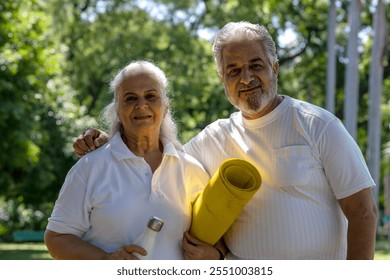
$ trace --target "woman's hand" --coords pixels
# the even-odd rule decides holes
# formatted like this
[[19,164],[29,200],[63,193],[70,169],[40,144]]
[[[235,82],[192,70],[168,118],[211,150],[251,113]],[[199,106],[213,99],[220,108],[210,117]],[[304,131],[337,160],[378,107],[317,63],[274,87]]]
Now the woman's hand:
[[138,258],[131,253],[139,253],[139,254],[144,256],[147,254],[146,250],[139,246],[132,244],[129,245],[127,245],[120,248],[116,251],[111,253],[107,253],[104,259],[109,260],[138,260]]
[[219,260],[220,258],[220,254],[218,250],[214,247],[193,237],[187,232],[185,232],[183,238],[182,243],[184,258],[187,260]]

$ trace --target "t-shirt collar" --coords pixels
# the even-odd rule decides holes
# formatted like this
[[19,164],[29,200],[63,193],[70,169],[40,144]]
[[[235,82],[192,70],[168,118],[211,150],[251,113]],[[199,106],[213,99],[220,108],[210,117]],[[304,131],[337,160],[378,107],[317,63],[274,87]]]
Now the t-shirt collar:
[[287,96],[282,96],[283,98],[282,102],[273,110],[271,112],[264,116],[259,118],[250,120],[243,117],[241,112],[239,112],[240,117],[243,125],[244,127],[251,128],[263,126],[268,124],[274,120],[281,114],[283,113],[288,106],[291,100],[291,98]]

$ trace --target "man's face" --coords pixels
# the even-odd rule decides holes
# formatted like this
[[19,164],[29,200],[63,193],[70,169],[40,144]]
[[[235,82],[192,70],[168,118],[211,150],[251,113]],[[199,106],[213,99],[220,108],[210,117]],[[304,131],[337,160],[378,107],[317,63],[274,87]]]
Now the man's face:
[[258,118],[270,112],[273,101],[277,98],[277,78],[278,64],[271,65],[265,54],[259,41],[255,40],[245,40],[227,45],[222,51],[222,58],[223,68],[222,81],[224,85],[226,94],[229,100],[234,106],[240,110],[245,118],[250,119]]

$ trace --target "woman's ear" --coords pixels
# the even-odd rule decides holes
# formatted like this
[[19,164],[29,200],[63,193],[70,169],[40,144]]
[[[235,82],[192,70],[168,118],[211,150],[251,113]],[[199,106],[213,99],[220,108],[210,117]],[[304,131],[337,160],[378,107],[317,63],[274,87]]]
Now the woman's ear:
[[167,100],[165,109],[164,113],[164,117],[165,117],[169,110],[169,100],[168,102]]

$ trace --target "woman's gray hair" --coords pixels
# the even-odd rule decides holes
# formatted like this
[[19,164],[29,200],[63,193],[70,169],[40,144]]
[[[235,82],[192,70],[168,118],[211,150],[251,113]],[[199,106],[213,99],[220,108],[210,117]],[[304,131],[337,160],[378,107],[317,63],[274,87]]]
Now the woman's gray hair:
[[122,125],[118,117],[118,100],[117,96],[119,88],[129,75],[137,71],[141,71],[154,74],[161,86],[161,96],[163,103],[168,103],[168,109],[163,118],[160,130],[160,139],[163,137],[170,141],[176,148],[182,150],[183,148],[177,136],[177,127],[174,121],[169,107],[168,86],[168,80],[165,74],[157,65],[150,61],[144,60],[137,60],[131,62],[116,74],[110,84],[110,90],[114,96],[112,101],[103,111],[103,118],[109,128],[109,138],[112,138],[115,134],[123,129]]
[[213,53],[219,76],[223,78],[223,70],[222,51],[225,46],[231,43],[236,42],[242,41],[243,39],[252,40],[260,40],[261,43],[264,49],[265,54],[272,66],[278,61],[275,44],[272,38],[269,33],[265,27],[258,24],[254,24],[244,21],[239,22],[231,22],[227,24],[220,30],[216,34],[212,48]]

